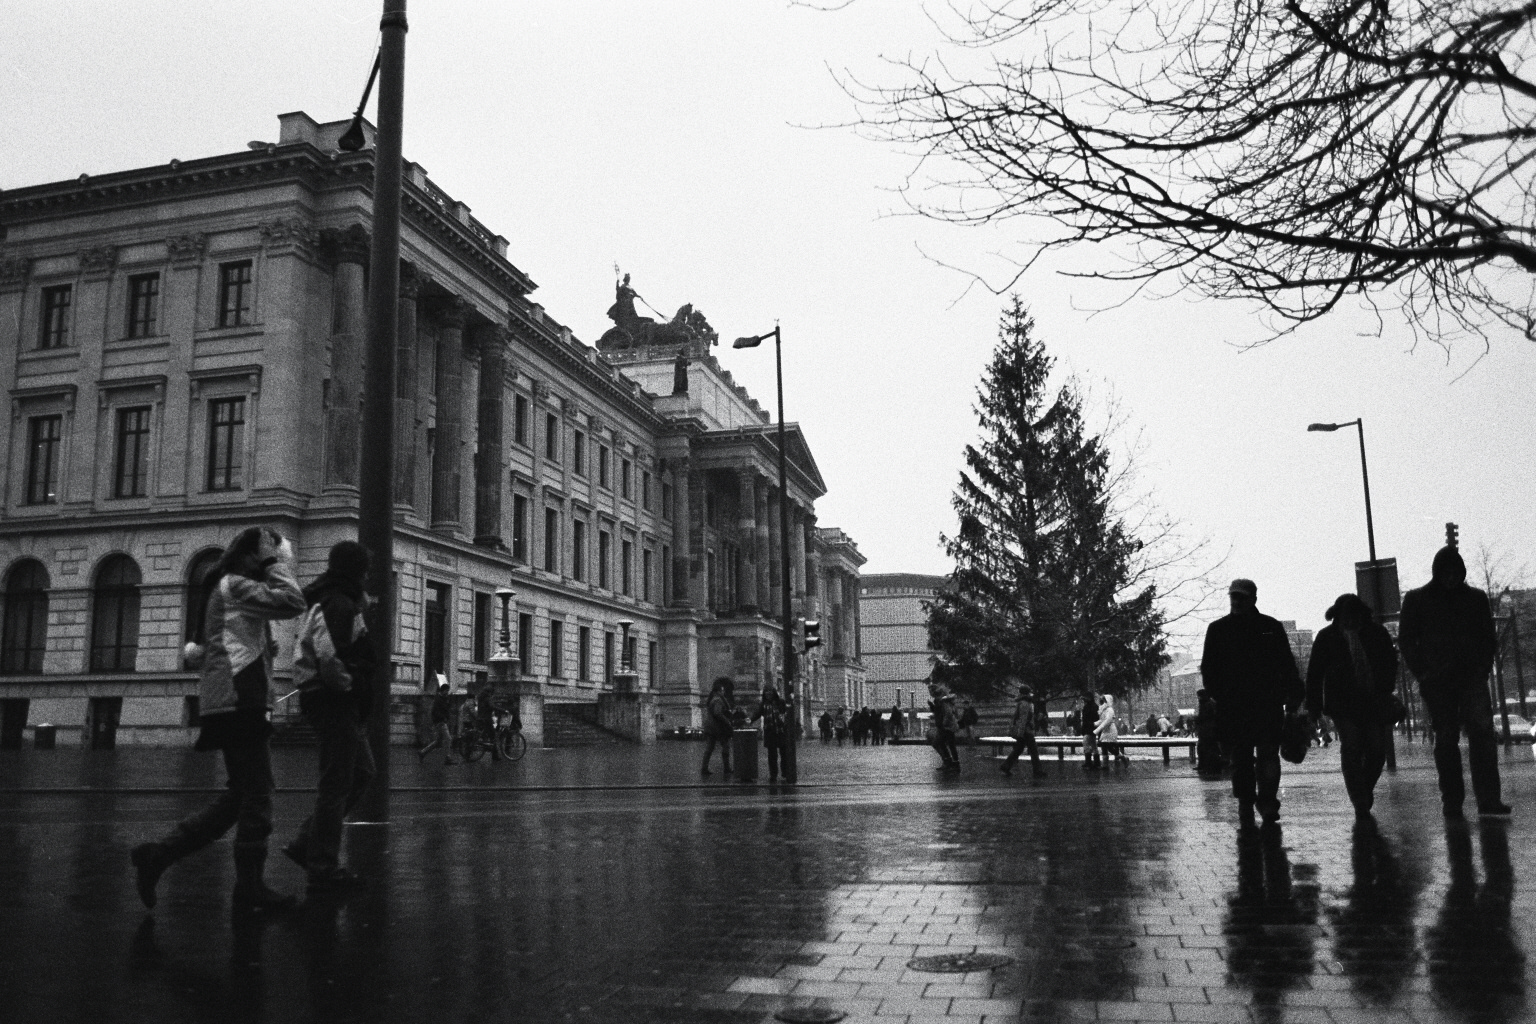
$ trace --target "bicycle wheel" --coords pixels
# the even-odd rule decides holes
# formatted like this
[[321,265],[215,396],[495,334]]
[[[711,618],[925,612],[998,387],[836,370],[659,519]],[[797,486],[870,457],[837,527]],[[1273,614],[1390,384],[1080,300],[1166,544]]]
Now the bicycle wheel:
[[520,732],[509,729],[499,731],[498,738],[502,756],[513,761],[520,759],[526,752],[527,744],[525,737]]
[[477,761],[484,756],[486,745],[482,742],[477,730],[465,734],[463,742],[464,746],[463,754],[466,761],[472,762]]

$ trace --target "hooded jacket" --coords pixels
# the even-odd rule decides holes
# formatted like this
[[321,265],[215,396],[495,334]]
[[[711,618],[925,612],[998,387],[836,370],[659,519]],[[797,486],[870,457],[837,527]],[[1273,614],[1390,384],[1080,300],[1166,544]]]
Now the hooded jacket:
[[1405,662],[1425,691],[1453,691],[1469,685],[1484,685],[1494,662],[1497,640],[1488,597],[1483,591],[1465,584],[1466,567],[1456,548],[1444,547],[1435,555],[1431,582],[1405,594],[1402,604],[1398,642]]
[[294,683],[310,701],[319,693],[350,694],[361,716],[366,718],[371,696],[372,645],[363,621],[364,601],[360,586],[336,578],[327,572],[304,589],[304,597],[308,605],[301,618],[295,648]]
[[238,710],[267,713],[274,703],[271,687],[273,648],[269,622],[297,617],[305,608],[305,602],[289,563],[280,559],[265,567],[261,580],[230,572],[222,578],[209,596],[205,618],[206,639],[199,683],[200,715],[205,718]]

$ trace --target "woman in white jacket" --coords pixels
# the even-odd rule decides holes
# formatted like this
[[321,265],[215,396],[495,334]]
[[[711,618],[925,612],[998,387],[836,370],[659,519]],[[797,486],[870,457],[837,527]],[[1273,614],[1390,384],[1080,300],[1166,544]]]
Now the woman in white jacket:
[[1100,697],[1098,720],[1093,730],[1098,739],[1105,758],[1114,757],[1118,763],[1128,763],[1128,758],[1118,743],[1118,730],[1113,699],[1108,694]]

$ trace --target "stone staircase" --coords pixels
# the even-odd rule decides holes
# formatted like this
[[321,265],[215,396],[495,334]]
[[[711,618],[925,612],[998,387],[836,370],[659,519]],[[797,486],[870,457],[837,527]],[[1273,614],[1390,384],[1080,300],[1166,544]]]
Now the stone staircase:
[[626,744],[631,741],[602,727],[599,723],[599,711],[597,703],[546,703],[543,708],[544,718],[544,747],[571,747]]

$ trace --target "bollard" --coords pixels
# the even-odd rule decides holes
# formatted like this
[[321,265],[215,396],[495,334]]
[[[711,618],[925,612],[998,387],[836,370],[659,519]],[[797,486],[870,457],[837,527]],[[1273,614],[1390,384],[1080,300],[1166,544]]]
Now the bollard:
[[44,723],[36,726],[34,732],[34,743],[35,749],[44,750],[54,750],[56,745],[56,727],[51,724]]
[[754,782],[758,779],[759,771],[758,765],[760,740],[758,731],[754,728],[738,728],[732,731],[732,768],[737,781]]

